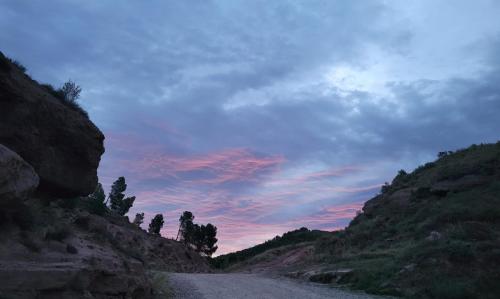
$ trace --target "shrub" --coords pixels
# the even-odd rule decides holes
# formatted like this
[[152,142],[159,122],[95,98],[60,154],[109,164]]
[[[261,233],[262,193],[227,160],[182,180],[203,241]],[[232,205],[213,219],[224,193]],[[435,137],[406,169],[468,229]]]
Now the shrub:
[[44,89],[57,99],[64,105],[88,118],[88,113],[78,104],[77,99],[80,97],[81,87],[75,84],[73,81],[70,80],[64,84],[62,88],[56,89],[50,84],[40,84]]
[[70,102],[76,102],[76,101],[80,96],[81,91],[82,91],[81,87],[71,80],[68,80],[68,81],[64,83],[60,90],[60,91],[64,97],[65,101]]

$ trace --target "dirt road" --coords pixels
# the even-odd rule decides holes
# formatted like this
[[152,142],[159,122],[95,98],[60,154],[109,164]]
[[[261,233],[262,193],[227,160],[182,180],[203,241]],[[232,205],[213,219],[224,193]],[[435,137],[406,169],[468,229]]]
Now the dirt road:
[[268,299],[303,299],[307,298],[314,299],[332,298],[341,299],[366,299],[383,298],[364,294],[344,291],[332,288],[326,286],[299,282],[286,279],[264,277],[251,274],[198,274],[172,273],[168,275],[168,283],[174,294],[174,298],[187,299],[238,299],[242,298],[249,299],[257,298]]

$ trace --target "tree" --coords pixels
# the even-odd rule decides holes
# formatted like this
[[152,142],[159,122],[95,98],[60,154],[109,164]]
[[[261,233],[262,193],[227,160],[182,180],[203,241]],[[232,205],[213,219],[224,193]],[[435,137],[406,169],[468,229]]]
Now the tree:
[[191,221],[185,221],[183,225],[183,230],[181,231],[181,235],[182,241],[186,246],[190,246],[195,244],[195,234],[198,226]]
[[62,87],[61,86],[60,91],[66,101],[71,102],[76,102],[76,101],[79,97],[82,90],[81,87],[74,82],[70,80],[68,80],[68,81],[64,83]]
[[94,192],[88,196],[88,207],[90,212],[95,214],[102,215],[106,213],[107,211],[107,207],[105,201],[105,194],[102,185],[98,183]]
[[148,232],[151,234],[160,236],[160,231],[163,226],[164,223],[163,216],[162,214],[157,214],[150,222]]
[[184,238],[184,232],[186,228],[186,225],[190,225],[187,223],[193,223],[194,218],[195,218],[193,214],[189,211],[184,211],[182,215],[180,216],[179,221],[179,226],[178,233],[176,239],[177,240],[179,240],[179,237]]
[[219,248],[215,245],[218,240],[216,239],[217,229],[213,224],[201,225],[195,224],[187,222],[185,233],[184,241],[188,246],[192,248],[196,251],[207,256],[210,256]]
[[137,213],[133,221],[133,224],[138,225],[136,226],[140,227],[144,220],[144,213]]
[[217,232],[217,227],[209,223],[205,226],[201,226],[203,237],[203,245],[201,249],[201,252],[208,256],[211,256],[218,248],[218,246],[214,245],[217,243],[218,239],[216,238]]
[[134,202],[136,198],[135,196],[131,196],[133,197],[128,197],[124,199],[120,208],[118,212],[119,212],[119,215],[123,216],[128,213],[128,212],[133,205]]
[[125,192],[127,185],[124,177],[119,177],[112,185],[110,193],[108,197],[110,205],[111,211],[119,215],[124,216],[129,210],[132,206],[135,200],[135,196],[125,198],[124,190]]

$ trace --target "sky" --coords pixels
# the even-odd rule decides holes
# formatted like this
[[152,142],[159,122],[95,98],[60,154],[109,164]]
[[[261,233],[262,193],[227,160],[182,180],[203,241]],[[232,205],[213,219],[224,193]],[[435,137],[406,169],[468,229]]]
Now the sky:
[[69,78],[83,87],[80,102],[106,137],[104,154],[97,174],[106,191],[117,177],[124,176],[128,184],[127,195],[135,195],[137,199],[129,215],[144,211],[147,223],[156,213],[162,213],[166,220],[162,235],[175,238],[180,214],[186,210],[193,212],[197,223],[212,223],[218,227],[219,254],[246,248],[293,229],[305,226],[311,229],[333,230],[345,227],[366,201],[378,193],[382,184],[391,181],[400,168],[410,172],[419,165],[435,159],[437,152],[462,148],[474,143],[496,142],[500,136],[500,2],[492,0],[458,1],[425,0],[419,1],[258,1],[184,1],[0,0],[0,51],[24,64],[34,79],[59,87]]

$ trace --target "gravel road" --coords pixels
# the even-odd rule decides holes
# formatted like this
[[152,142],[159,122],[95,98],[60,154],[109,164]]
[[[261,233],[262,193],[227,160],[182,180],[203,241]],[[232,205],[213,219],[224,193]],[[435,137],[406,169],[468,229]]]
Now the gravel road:
[[252,274],[202,274],[170,273],[168,276],[168,283],[174,294],[174,298],[187,299],[238,299],[242,298],[249,299],[257,298],[268,299],[303,299],[307,298],[314,299],[332,298],[343,299],[373,299],[382,297],[368,295],[361,293],[349,292],[321,285],[295,281],[287,279],[263,277]]

